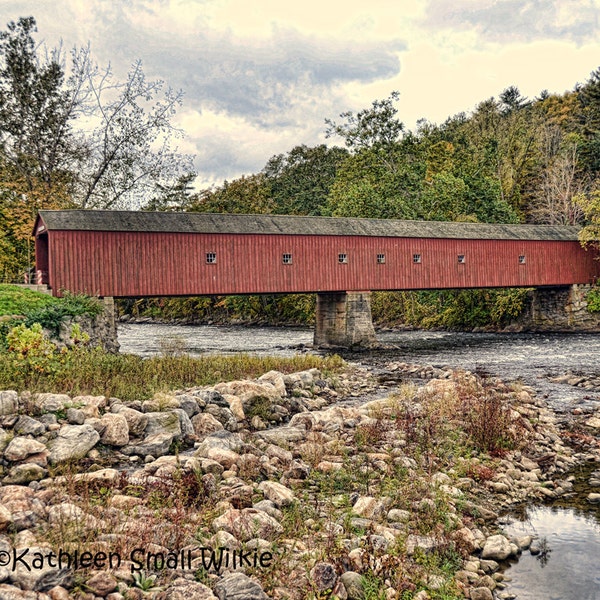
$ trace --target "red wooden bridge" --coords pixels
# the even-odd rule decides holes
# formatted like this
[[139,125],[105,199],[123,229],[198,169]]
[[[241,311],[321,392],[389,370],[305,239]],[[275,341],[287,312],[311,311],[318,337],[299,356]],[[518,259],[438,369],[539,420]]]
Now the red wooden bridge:
[[[35,224],[36,270],[55,295],[65,290],[107,297],[135,297],[310,292],[318,293],[322,311],[332,313],[324,319],[339,319],[350,293],[377,290],[406,290],[460,288],[563,286],[593,283],[600,274],[596,251],[585,251],[578,242],[576,228],[538,225],[494,225],[490,224],[261,215],[95,211],[40,211]],[[317,319],[317,334],[328,328]],[[344,313],[345,328],[357,328],[347,322],[349,317]],[[359,311],[364,301],[358,296]],[[326,334],[322,341],[332,341]]]

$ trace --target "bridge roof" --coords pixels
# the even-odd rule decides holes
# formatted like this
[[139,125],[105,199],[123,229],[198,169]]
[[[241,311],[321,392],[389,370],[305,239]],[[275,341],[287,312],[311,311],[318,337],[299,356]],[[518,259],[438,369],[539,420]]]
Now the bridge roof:
[[104,231],[129,232],[255,234],[388,237],[520,240],[556,240],[571,241],[578,240],[578,228],[569,226],[496,224],[453,222],[395,220],[276,215],[244,215],[234,214],[80,210],[41,210],[39,215],[48,230]]

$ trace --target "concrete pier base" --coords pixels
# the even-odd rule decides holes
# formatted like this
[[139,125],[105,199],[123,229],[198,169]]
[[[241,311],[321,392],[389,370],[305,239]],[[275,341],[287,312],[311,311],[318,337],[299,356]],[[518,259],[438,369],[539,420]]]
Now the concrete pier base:
[[315,346],[327,346],[348,348],[355,347],[371,347],[377,344],[371,313],[371,292],[366,291],[358,292],[334,292],[317,294],[316,317],[316,323],[314,339]]

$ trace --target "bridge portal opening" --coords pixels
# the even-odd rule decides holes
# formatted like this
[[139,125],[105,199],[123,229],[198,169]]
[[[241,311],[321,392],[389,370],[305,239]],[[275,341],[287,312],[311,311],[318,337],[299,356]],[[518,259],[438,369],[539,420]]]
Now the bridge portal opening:
[[49,252],[48,233],[44,232],[36,236],[35,241],[36,271],[34,283],[49,285],[49,278],[48,274],[49,270]]

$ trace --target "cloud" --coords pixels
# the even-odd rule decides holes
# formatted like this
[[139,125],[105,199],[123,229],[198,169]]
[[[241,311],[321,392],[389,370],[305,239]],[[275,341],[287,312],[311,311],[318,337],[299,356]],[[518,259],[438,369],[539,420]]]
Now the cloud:
[[424,21],[424,25],[438,29],[452,29],[465,30],[473,28],[478,32],[480,40],[495,42],[506,42],[529,41],[548,39],[566,39],[580,44],[596,40],[600,29],[598,20],[599,8],[598,0],[456,0],[452,2],[445,0],[431,0]]
[[[131,56],[141,56],[145,65],[150,65],[151,72],[168,80],[169,84],[184,89],[189,102],[216,110],[222,110],[235,115],[243,115],[260,125],[289,125],[283,114],[307,96],[320,96],[335,87],[351,81],[366,83],[395,76],[400,70],[398,52],[405,47],[400,41],[356,43],[350,40],[331,40],[301,33],[296,30],[274,27],[271,35],[268,39],[240,38],[229,32],[205,30],[180,36],[136,28],[130,24],[106,24],[103,42],[112,48],[119,48],[119,53]],[[273,117],[278,112],[280,123],[274,123]]]

